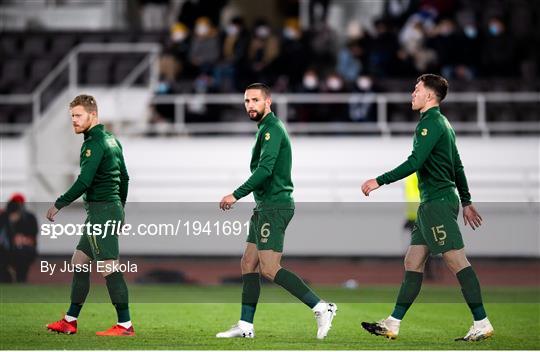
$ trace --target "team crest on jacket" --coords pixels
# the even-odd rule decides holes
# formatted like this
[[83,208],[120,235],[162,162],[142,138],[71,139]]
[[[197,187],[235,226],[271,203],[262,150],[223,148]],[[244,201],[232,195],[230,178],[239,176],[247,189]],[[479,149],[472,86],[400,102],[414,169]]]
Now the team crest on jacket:
[[91,155],[91,150],[89,149],[87,149],[85,153],[86,158],[87,157],[90,157]]
[[264,137],[267,142],[270,138],[270,134],[268,131],[266,134],[265,132],[265,137]]
[[421,134],[422,136],[426,136],[428,133],[428,131],[425,127],[423,130],[422,128]]

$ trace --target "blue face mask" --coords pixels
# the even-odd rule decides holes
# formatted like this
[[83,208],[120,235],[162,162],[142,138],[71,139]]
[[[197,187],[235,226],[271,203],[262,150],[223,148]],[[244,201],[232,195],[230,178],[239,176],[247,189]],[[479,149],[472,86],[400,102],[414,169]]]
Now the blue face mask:
[[489,30],[490,34],[494,36],[498,36],[500,33],[500,27],[495,24],[490,24],[489,26]]
[[477,34],[477,29],[473,26],[467,26],[464,28],[464,32],[467,37],[473,39],[471,38],[476,38]]
[[169,84],[168,84],[165,82],[159,82],[159,83],[156,89],[156,93],[159,94],[164,94],[168,93],[170,89]]

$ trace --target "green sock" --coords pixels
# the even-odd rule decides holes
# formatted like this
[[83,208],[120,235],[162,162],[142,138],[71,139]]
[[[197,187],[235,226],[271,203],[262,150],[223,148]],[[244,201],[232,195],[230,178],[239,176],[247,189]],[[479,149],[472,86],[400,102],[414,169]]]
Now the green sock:
[[293,295],[311,308],[312,308],[322,300],[306,285],[304,281],[295,274],[283,268],[282,268],[275,274],[274,282],[284,288]]
[[90,272],[74,272],[72,281],[71,292],[71,304],[66,314],[73,317],[78,317],[88,294],[90,285]]
[[423,273],[419,272],[409,271],[405,271],[404,279],[399,292],[394,310],[391,315],[393,317],[397,319],[402,320],[408,310],[418,295],[420,291],[422,283],[423,277]]
[[115,272],[110,274],[105,277],[107,287],[112,304],[114,305],[117,312],[118,320],[119,323],[130,321],[130,317],[128,305],[128,290],[122,272]]
[[456,274],[457,278],[460,283],[462,292],[465,299],[476,321],[481,320],[487,317],[482,301],[481,290],[479,282],[475,272],[471,266],[468,266],[460,271]]
[[253,323],[256,308],[258,300],[259,300],[261,284],[260,283],[260,273],[250,273],[242,275],[243,284],[242,297],[242,301],[241,316],[240,320],[248,322]]

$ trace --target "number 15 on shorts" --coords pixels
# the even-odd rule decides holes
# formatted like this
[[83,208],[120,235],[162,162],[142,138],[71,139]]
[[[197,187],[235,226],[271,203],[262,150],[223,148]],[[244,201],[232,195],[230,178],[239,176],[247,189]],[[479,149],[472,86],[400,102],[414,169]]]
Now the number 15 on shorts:
[[447,238],[447,234],[445,230],[444,229],[444,225],[438,225],[440,226],[435,226],[431,228],[436,243],[438,243],[438,245],[443,246],[445,243],[445,239]]

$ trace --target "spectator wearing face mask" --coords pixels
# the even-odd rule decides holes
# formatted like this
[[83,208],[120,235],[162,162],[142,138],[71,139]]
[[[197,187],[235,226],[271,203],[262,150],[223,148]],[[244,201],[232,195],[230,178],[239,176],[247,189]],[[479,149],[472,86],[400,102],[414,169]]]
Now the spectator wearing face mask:
[[[331,104],[321,104],[320,109],[326,121],[349,121],[349,111],[348,104],[344,103],[333,103]],[[336,72],[330,72],[326,77],[322,90],[325,93],[330,93],[334,94],[339,93],[345,93],[347,90],[343,78]]]
[[354,97],[349,105],[349,116],[351,120],[357,122],[376,121],[376,106],[374,98],[375,94],[375,90],[372,77],[366,75],[359,75],[355,81],[352,91],[355,93],[361,93]]
[[480,35],[476,24],[474,20],[470,19],[464,23],[461,36],[461,47],[459,51],[459,58],[461,65],[456,70],[455,74],[456,78],[470,80],[477,76],[480,63],[481,54]]
[[299,92],[306,93],[316,93],[320,92],[320,83],[319,76],[316,70],[312,68],[309,68],[304,72],[302,80],[302,84],[300,86],[297,91]]
[[191,65],[195,68],[197,73],[202,73],[206,74],[212,71],[220,56],[220,47],[218,34],[208,17],[200,17],[195,21],[194,36],[191,43],[189,54],[189,58]]
[[[320,112],[320,108],[319,104],[291,104],[292,108],[293,116],[292,120],[302,122],[319,122],[323,120]],[[303,75],[302,81],[296,90],[299,93],[320,93],[320,82],[319,75],[314,68],[308,68]]]
[[516,71],[515,58],[513,39],[510,34],[506,31],[506,27],[503,21],[497,17],[492,17],[489,21],[487,31],[483,41],[482,60],[482,67],[484,76],[501,77],[506,77],[514,75]]
[[[170,34],[164,50],[159,60],[159,79],[155,94],[159,95],[174,94],[182,92],[180,81],[183,79],[190,79],[193,71],[190,67],[188,56],[190,46],[189,29],[182,23],[175,23],[170,28]],[[151,107],[151,114],[149,122],[153,125],[158,123],[165,122],[171,123],[174,122],[174,104],[153,104]]]
[[247,50],[249,43],[249,34],[245,27],[244,19],[240,17],[234,17],[225,28],[223,35],[220,61],[214,73],[215,82],[218,89],[223,92],[241,91],[245,86],[246,78],[245,68],[247,57]]
[[306,46],[302,32],[297,18],[290,18],[285,21],[282,33],[280,52],[280,54],[276,64],[277,68],[276,68],[278,75],[288,78],[288,87],[296,87],[302,81],[302,74],[305,70],[307,66],[309,57],[306,54]]
[[275,62],[279,55],[279,39],[273,34],[269,25],[265,20],[259,19],[254,25],[252,38],[248,50],[248,58],[250,70],[250,81],[259,82],[265,82],[272,85],[275,79]]
[[24,205],[25,201],[23,194],[14,194],[7,204],[5,211],[0,214],[0,282],[12,282],[8,269],[8,265],[14,271],[16,282],[26,282],[29,269],[36,256],[38,226],[36,218],[30,211],[26,210]]
[[189,60],[187,60],[190,48],[190,35],[188,27],[182,23],[179,22],[174,24],[170,28],[170,34],[163,54],[163,58],[167,57],[168,58],[173,59],[178,67],[163,73],[169,78],[174,79],[179,72],[189,71],[187,65]]

